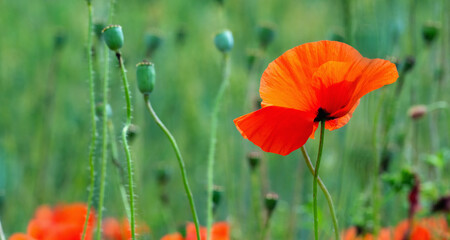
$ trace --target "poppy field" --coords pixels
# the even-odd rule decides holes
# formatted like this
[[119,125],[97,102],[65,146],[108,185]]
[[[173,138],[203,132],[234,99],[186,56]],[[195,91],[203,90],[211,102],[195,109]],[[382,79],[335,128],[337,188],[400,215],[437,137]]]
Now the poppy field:
[[0,1],[0,25],[3,30],[0,43],[0,240],[74,240],[78,239],[113,240],[264,240],[319,239],[368,240],[450,240],[450,1],[446,0],[344,0],[336,1],[218,0],[202,1],[160,0]]

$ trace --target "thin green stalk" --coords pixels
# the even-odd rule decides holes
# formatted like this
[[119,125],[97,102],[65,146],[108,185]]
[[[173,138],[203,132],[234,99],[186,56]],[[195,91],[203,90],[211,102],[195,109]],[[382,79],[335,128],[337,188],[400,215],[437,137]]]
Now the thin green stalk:
[[107,151],[107,145],[108,141],[107,136],[107,113],[108,97],[109,75],[109,50],[105,43],[104,48],[104,71],[103,94],[103,98],[102,105],[103,103],[102,116],[102,155],[101,162],[100,183],[99,200],[98,204],[99,210],[98,208],[97,228],[96,239],[99,240],[101,239],[101,228],[104,198],[106,173],[108,152]]
[[212,200],[213,190],[213,184],[215,155],[217,140],[218,114],[220,106],[226,89],[229,84],[229,59],[228,55],[224,52],[223,59],[223,64],[222,81],[218,92],[215,99],[211,120],[210,142],[209,147],[207,167],[207,239],[211,239],[211,229],[213,221],[213,204]]
[[157,124],[168,138],[175,152],[179,165],[186,194],[188,198],[195,225],[197,237],[197,240],[200,240],[199,222],[191,190],[190,189],[187,177],[185,165],[182,156],[175,139],[170,132],[158,117],[152,107],[148,94],[144,94],[144,99],[147,108],[150,113]]
[[320,134],[320,138],[318,154],[315,169],[313,183],[313,197],[314,217],[314,227],[315,239],[318,240],[318,221],[317,200],[317,182],[319,170],[321,159],[323,147],[324,134],[325,126],[325,119],[320,122],[321,127]]
[[[105,187],[105,183],[107,164],[107,155],[108,157],[107,146],[108,142],[107,135],[107,122],[108,118],[107,113],[108,100],[109,80],[109,60],[110,58],[109,53],[109,49],[105,43],[104,46],[104,69],[103,94],[103,98],[102,102],[103,106],[102,113],[102,156],[101,160],[100,181],[98,207],[97,229],[96,236],[96,240],[101,240],[102,228],[102,221]],[[108,22],[112,22],[112,18],[114,9],[114,0],[110,0],[109,13]],[[91,0],[87,1],[91,3]]]
[[[329,210],[332,217],[333,225],[334,227],[335,239],[340,239],[339,234],[338,222],[337,220],[335,208],[332,199],[331,195],[322,181],[320,177],[317,178],[317,179],[319,186],[322,190],[325,196],[329,206]],[[302,154],[304,158],[306,164],[312,175],[315,175],[315,171],[314,167],[306,150],[304,146],[302,146],[301,149]]]
[[122,140],[127,162],[128,183],[129,189],[128,188],[129,194],[130,219],[131,235],[133,240],[137,239],[136,238],[135,233],[135,208],[133,174],[133,164],[130,151],[127,140],[127,135],[128,129],[131,124],[131,101],[128,82],[125,68],[121,54],[118,52],[116,52],[116,56],[118,60],[121,71],[122,78],[124,90],[126,103],[126,110],[127,116],[125,125],[122,131]]
[[121,196],[125,209],[128,219],[131,216],[130,209],[128,201],[127,194],[125,187],[125,180],[126,182],[124,170],[121,165],[119,161],[118,152],[115,136],[115,130],[113,122],[111,119],[108,119],[108,133],[110,141],[111,155],[112,161],[113,163],[116,167],[117,168],[120,179],[119,189],[121,194]]
[[94,158],[95,149],[97,138],[96,116],[95,109],[95,90],[94,81],[93,62],[92,58],[93,36],[93,9],[91,1],[87,1],[88,13],[88,25],[87,54],[89,77],[90,105],[91,109],[91,130],[92,132],[91,141],[88,158],[90,173],[90,182],[88,200],[88,205],[82,234],[81,239],[84,240],[86,235],[86,231],[87,227],[92,206],[93,197],[94,193],[95,177]]

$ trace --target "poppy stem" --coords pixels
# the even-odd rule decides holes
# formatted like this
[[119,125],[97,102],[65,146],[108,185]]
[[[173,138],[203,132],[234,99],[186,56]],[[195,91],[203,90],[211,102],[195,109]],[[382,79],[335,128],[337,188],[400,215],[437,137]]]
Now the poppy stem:
[[128,188],[129,194],[129,206],[130,212],[129,216],[130,220],[131,234],[132,239],[134,240],[136,239],[135,232],[135,209],[133,173],[133,162],[131,158],[131,155],[127,139],[128,130],[131,124],[131,115],[132,111],[131,106],[131,100],[128,81],[127,79],[126,70],[120,52],[116,52],[116,56],[118,60],[120,67],[121,72],[126,103],[126,112],[127,114],[125,126],[122,130],[122,140],[123,146],[125,153],[127,162],[128,184],[129,190]]
[[229,84],[229,75],[230,71],[229,62],[229,56],[225,53],[223,54],[222,75],[222,81],[215,99],[212,113],[211,118],[211,124],[210,139],[208,155],[207,168],[207,239],[211,239],[211,229],[213,221],[213,198],[214,176],[214,168],[215,156],[217,141],[218,116],[221,103],[226,89]]
[[0,220],[0,240],[6,240],[6,238],[4,234],[1,222]]
[[[332,199],[331,195],[324,184],[320,177],[318,177],[317,180],[319,186],[322,190],[327,200],[329,207],[330,215],[331,213],[334,229],[335,237],[336,239],[340,239],[339,235],[339,231],[337,218],[335,208]],[[302,146],[301,149],[302,154],[309,170],[310,170],[311,174],[315,175],[315,171],[314,167],[306,150],[304,146]]]
[[313,186],[313,198],[314,218],[314,229],[315,239],[318,240],[318,221],[317,200],[317,182],[318,178],[319,170],[322,154],[324,137],[325,121],[326,120],[322,120],[320,123],[321,127],[320,134],[320,138],[318,154],[314,173]]
[[144,99],[147,108],[149,112],[157,124],[168,138],[174,150],[179,164],[180,170],[182,177],[184,186],[189,202],[194,221],[195,226],[196,230],[197,240],[200,240],[199,222],[192,193],[190,189],[188,179],[187,177],[185,164],[178,146],[174,137],[159,118],[152,107],[148,94],[144,94]]
[[90,175],[90,180],[87,211],[82,234],[81,240],[84,240],[86,235],[86,231],[90,214],[94,192],[95,177],[94,158],[95,148],[97,140],[96,114],[95,109],[95,94],[93,65],[92,54],[92,49],[93,43],[92,39],[93,31],[93,7],[91,1],[87,1],[88,13],[88,25],[87,54],[89,77],[90,106],[91,116],[91,130],[92,132],[88,158]]

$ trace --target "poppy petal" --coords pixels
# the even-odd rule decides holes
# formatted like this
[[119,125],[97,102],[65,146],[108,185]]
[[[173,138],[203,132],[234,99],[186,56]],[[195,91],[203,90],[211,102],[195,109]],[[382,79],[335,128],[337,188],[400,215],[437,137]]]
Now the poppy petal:
[[238,118],[234,120],[234,122],[241,134],[263,150],[263,151],[270,152],[282,155],[287,155],[305,144],[312,131],[313,127],[314,115],[309,113],[289,108],[274,106],[269,106]]
[[340,42],[330,41],[320,41],[301,45],[289,50],[271,63],[269,65],[263,74],[260,87],[260,94],[263,101],[263,106],[267,106],[274,105],[289,108],[294,108],[301,111],[309,111],[318,109],[316,96],[311,87],[312,82],[311,80],[313,75],[320,66],[329,61],[344,62],[352,62],[359,61],[362,57],[357,50],[346,44]]

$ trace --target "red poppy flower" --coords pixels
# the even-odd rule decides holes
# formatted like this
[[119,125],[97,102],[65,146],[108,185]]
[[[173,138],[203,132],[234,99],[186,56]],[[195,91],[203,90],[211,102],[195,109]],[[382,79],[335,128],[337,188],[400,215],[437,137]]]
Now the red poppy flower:
[[[211,230],[212,240],[229,240],[230,238],[230,228],[228,223],[226,222],[218,222],[214,224],[213,225]],[[165,235],[161,240],[196,240],[197,238],[196,231],[194,223],[188,223],[186,226],[186,235],[185,239],[181,234],[177,233]],[[200,227],[200,236],[201,240],[206,240],[207,233],[207,229],[204,227]]]
[[[127,240],[132,238],[131,233],[131,228],[129,223],[127,219],[125,217],[122,221],[122,223],[120,223],[117,219],[113,218],[107,218],[103,220],[102,225],[103,236],[105,240]],[[136,234],[140,235],[149,233],[149,229],[147,225],[143,224],[138,224],[136,227]]]
[[[57,240],[61,239],[68,240],[79,240],[83,231],[87,208],[85,204],[81,203],[76,203],[67,205],[63,204],[59,205],[52,209],[51,207],[45,205],[40,207],[36,210],[35,217],[28,223],[27,234],[15,234],[9,239],[18,240],[24,239],[27,240],[31,239],[40,240]],[[90,239],[95,225],[95,213],[91,211],[89,218],[86,236],[86,239]]]
[[260,86],[260,95],[263,101],[261,109],[233,120],[242,135],[265,151],[284,155],[288,154],[304,145],[309,137],[313,138],[319,122],[325,120],[325,129],[332,130],[340,128],[348,122],[359,103],[359,99],[368,93],[385,85],[395,82],[398,77],[398,73],[394,64],[386,60],[365,58],[356,50],[347,44],[331,41],[319,41],[298,46],[286,52],[270,64],[262,75]]

